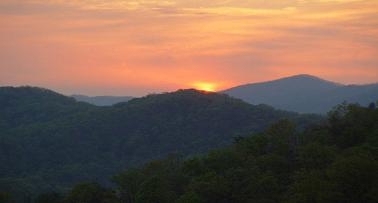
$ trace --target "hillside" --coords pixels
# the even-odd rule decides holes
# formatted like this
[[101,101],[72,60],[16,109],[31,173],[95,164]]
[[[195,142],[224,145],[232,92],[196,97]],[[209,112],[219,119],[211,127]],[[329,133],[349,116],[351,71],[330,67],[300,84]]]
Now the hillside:
[[52,121],[53,120],[66,118],[78,112],[82,112],[94,108],[90,105],[76,102],[73,98],[67,97],[47,89],[26,86],[24,87],[0,87],[0,126],[2,131],[0,133],[13,128]]
[[95,96],[77,95],[73,95],[70,97],[73,97],[76,101],[80,101],[92,104],[98,106],[109,106],[122,102],[126,102],[132,99],[133,99],[133,97],[127,96]]
[[[378,109],[360,107],[355,105],[341,105],[337,110],[330,113],[327,125],[321,125],[301,133],[296,131],[292,123],[284,120],[274,124],[262,132],[239,140],[229,147],[219,150],[212,151],[206,155],[184,160],[172,156],[165,159],[151,162],[140,169],[126,171],[117,175],[113,179],[117,185],[114,197],[114,202],[123,202],[131,199],[135,202],[151,203],[156,202],[172,202],[181,203],[190,202],[223,203],[236,202],[240,203],[259,202],[316,203],[324,203],[347,202],[352,203],[367,202],[372,203],[378,201],[378,169],[377,152]],[[77,185],[67,196],[72,199],[80,197],[76,192],[85,185]]]
[[319,120],[319,116],[310,116],[276,110],[266,105],[251,105],[237,99],[224,95],[193,90],[181,90],[171,93],[153,95],[131,100],[126,103],[120,103],[111,107],[99,107],[77,101],[46,89],[27,87],[14,88],[10,87],[2,87],[0,91],[1,104],[0,109],[1,114],[0,123],[0,160],[2,164],[0,171],[0,186],[12,190],[42,191],[51,189],[60,190],[66,188],[79,181],[96,180],[105,183],[109,175],[125,168],[134,167],[153,159],[160,158],[172,153],[177,153],[186,156],[205,152],[209,150],[230,144],[234,138],[255,132],[259,132],[267,126],[283,118],[288,118],[302,126]]
[[239,86],[224,91],[222,92],[233,97],[241,99],[252,104],[266,104],[279,109],[304,113],[315,113],[324,114],[331,110],[336,105],[345,101],[349,103],[358,103],[362,105],[367,105],[378,100],[378,84],[362,85],[343,85],[328,81],[309,75],[299,75],[290,77],[267,82],[250,84]]
[[373,105],[366,107],[342,104],[338,106],[335,110],[329,113],[327,123],[313,127],[301,132],[296,131],[293,123],[287,120],[282,120],[270,126],[262,132],[238,139],[230,146],[212,151],[206,154],[185,159],[179,156],[171,155],[159,160],[154,160],[137,169],[130,169],[114,175],[112,179],[115,187],[105,187],[95,182],[83,182],[76,185],[66,193],[45,193],[34,198],[36,203],[70,203],[75,202],[140,203],[225,203],[276,202],[299,203],[336,203],[340,202],[355,203],[378,203],[378,141],[378,122],[378,109]]

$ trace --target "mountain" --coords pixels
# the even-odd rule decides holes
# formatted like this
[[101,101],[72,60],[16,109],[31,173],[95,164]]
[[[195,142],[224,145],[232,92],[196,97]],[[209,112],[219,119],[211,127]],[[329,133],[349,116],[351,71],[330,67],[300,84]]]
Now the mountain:
[[75,100],[84,102],[92,104],[98,106],[109,106],[122,102],[126,102],[132,99],[133,99],[133,97],[127,96],[94,96],[92,97],[84,95],[72,95],[71,98],[72,96]]
[[267,126],[283,118],[291,119],[302,127],[322,119],[316,115],[300,115],[296,113],[277,110],[265,105],[251,105],[240,100],[221,94],[204,92],[195,90],[181,90],[170,93],[152,95],[105,107],[90,105],[42,88],[28,87],[0,87],[0,163],[0,191],[4,188],[17,191],[23,190],[31,193],[48,190],[63,190],[76,182],[96,180],[104,183],[110,175],[125,168],[135,167],[149,160],[160,158],[172,153],[176,153],[186,156],[205,152],[211,149],[227,145],[233,142],[235,138],[263,130]]
[[360,85],[344,85],[328,81],[309,75],[298,75],[289,77],[267,82],[258,83],[243,85],[232,88],[221,92],[236,98],[238,98],[252,104],[266,104],[279,109],[304,113],[314,113],[325,114],[336,105],[345,101],[349,103],[358,103],[365,106],[378,100],[378,84]]
[[62,95],[47,89],[26,86],[24,87],[0,87],[0,129],[1,129],[0,133],[4,133],[5,130],[9,130],[17,127],[31,125],[38,123],[50,122],[57,119],[65,119],[78,112],[82,112],[93,108],[92,105],[77,102],[72,98]]
[[[216,150],[204,155],[182,160],[178,157],[170,156],[164,159],[151,162],[140,168],[123,172],[112,178],[117,185],[113,197],[118,202],[208,202],[225,203],[236,202],[240,203],[261,202],[321,203],[342,202],[354,203],[367,202],[371,203],[378,202],[378,151],[378,109],[371,107],[363,107],[355,105],[343,105],[338,111],[334,111],[328,116],[329,122],[325,125],[320,125],[300,133],[296,132],[291,123],[284,120],[274,124],[261,133],[242,138],[234,142],[232,146]],[[83,201],[82,196],[78,194],[85,185],[79,184],[67,194],[69,198]],[[102,188],[92,184],[88,188]],[[94,195],[100,189],[92,190]]]

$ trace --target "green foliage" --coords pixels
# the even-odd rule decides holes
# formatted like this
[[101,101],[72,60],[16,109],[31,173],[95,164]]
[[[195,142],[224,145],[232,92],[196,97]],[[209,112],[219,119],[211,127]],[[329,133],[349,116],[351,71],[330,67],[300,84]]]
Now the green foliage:
[[143,184],[145,178],[143,173],[141,171],[137,170],[133,169],[135,170],[129,170],[119,174],[113,177],[113,181],[118,185],[117,189],[119,192],[120,201],[128,203],[136,202],[137,197],[139,189],[141,188],[142,182]]
[[[152,161],[137,169],[130,169],[116,175],[112,179],[116,186],[114,190],[104,188],[97,183],[85,183],[77,185],[63,196],[53,193],[44,194],[37,197],[34,202],[112,202],[133,203],[146,202],[163,203],[167,202],[182,203],[194,202],[203,203],[221,203],[244,202],[273,203],[277,202],[298,203],[336,203],[341,202],[352,203],[363,202],[372,203],[378,201],[378,179],[377,130],[376,117],[378,113],[377,109],[354,106],[345,106],[330,115],[330,122],[323,126],[318,126],[301,133],[296,132],[294,124],[286,119],[278,122],[259,134],[238,138],[233,145],[226,148],[215,150],[205,155],[184,159],[176,155],[170,155],[166,159]],[[346,140],[351,138],[357,141],[353,144]],[[364,136],[353,134],[364,132]],[[352,129],[348,133],[344,128]],[[353,122],[358,118],[361,122]]]
[[180,197],[177,201],[174,202],[176,203],[200,203],[202,202],[200,196],[194,192],[188,192],[186,193],[181,196]]
[[[5,188],[7,192],[18,193],[27,193],[34,197],[41,192],[56,191],[65,191],[76,183],[96,180],[102,184],[109,184],[108,180],[110,176],[127,168],[137,167],[151,160],[162,158],[173,152],[186,156],[204,153],[211,149],[227,146],[231,144],[234,137],[247,135],[251,132],[260,132],[267,126],[282,118],[288,118],[303,125],[320,120],[321,118],[280,111],[264,105],[254,106],[221,94],[203,92],[194,90],[181,90],[171,93],[151,95],[115,105],[111,107],[98,107],[81,102],[77,102],[73,99],[42,88],[26,87],[15,88],[11,87],[0,87],[0,189]],[[132,193],[132,200],[137,197]]]
[[[330,203],[345,202],[349,203],[368,202],[377,202],[378,181],[377,142],[370,142],[377,139],[377,124],[375,119],[378,114],[378,110],[351,105],[343,107],[330,114],[330,123],[323,126],[318,126],[301,133],[296,132],[292,122],[285,120],[280,121],[259,134],[243,138],[238,138],[232,146],[211,152],[206,155],[185,160],[173,159],[152,162],[137,170],[130,170],[115,177],[134,177],[119,179],[116,183],[120,189],[128,181],[134,186],[139,185],[132,190],[137,192],[140,202],[199,202],[204,203],[221,202],[257,202],[320,203]],[[357,142],[353,142],[345,141],[351,138]],[[353,134],[364,132],[364,136]],[[335,115],[338,115],[337,121],[333,120]],[[345,128],[353,130],[348,133]],[[134,178],[138,180],[136,185]]]
[[[23,101],[1,100],[5,114],[0,117],[0,126],[7,129],[0,131],[0,159],[4,166],[0,170],[0,191],[11,191],[17,202],[30,202],[32,198],[37,202],[129,203],[150,202],[158,203],[171,202],[182,203],[189,202],[212,203],[255,202],[264,203],[287,202],[304,203],[343,202],[350,203],[365,202],[369,203],[378,202],[378,109],[342,104],[329,113],[328,122],[323,125],[318,125],[301,132],[295,125],[299,115],[273,110],[266,106],[252,106],[222,95],[202,93],[190,90],[160,95],[154,95],[109,107],[100,108],[76,102],[40,89],[38,94],[43,100],[38,105],[32,97],[29,102]],[[171,152],[179,152],[185,156],[171,155],[166,158],[149,162],[136,169],[129,169],[112,177],[115,188],[108,189],[97,183],[81,183],[69,189],[71,183],[96,179],[103,184],[107,175],[118,172],[122,168],[138,165],[147,160],[168,156]],[[201,155],[188,157],[186,156],[231,143],[235,136],[233,145]],[[56,191],[66,191],[60,194],[54,193],[37,194],[49,187]],[[12,200],[7,193],[0,193],[0,200],[7,202]],[[3,90],[15,100],[17,95],[8,90]],[[256,133],[247,137],[240,136],[251,131]],[[275,122],[263,131],[260,127]],[[20,118],[21,124],[15,123],[14,118]],[[45,105],[49,110],[45,112],[40,109]],[[21,94],[27,94],[30,89],[26,88]],[[52,186],[45,183],[61,183]],[[292,119],[280,119],[287,117]]]
[[6,192],[1,192],[0,190],[0,203],[9,203],[13,202],[10,194]]
[[298,164],[301,167],[305,169],[323,169],[327,167],[334,161],[336,153],[336,151],[335,147],[327,146],[316,143],[311,143],[300,147],[298,151],[299,151],[297,158]]
[[355,154],[346,157],[342,157],[334,162],[328,171],[330,179],[335,183],[336,191],[338,191],[342,194],[340,200],[343,202],[365,202],[372,203],[377,201],[377,193],[375,193],[378,188],[378,161],[374,159],[366,154]]
[[156,203],[173,202],[174,199],[176,194],[171,190],[169,181],[168,180],[158,176],[153,176],[144,181],[141,185],[136,197],[136,201],[134,202],[141,203]]
[[84,203],[112,203],[117,202],[117,198],[113,192],[102,187],[99,184],[95,183],[82,183],[77,185],[67,194],[67,196],[65,202],[70,203],[79,203],[77,202]]
[[323,170],[304,170],[302,169],[295,173],[293,177],[293,181],[290,185],[288,189],[287,196],[287,202],[294,203],[324,203],[339,202],[341,195],[338,191],[335,191],[335,186],[333,182],[329,180]]
[[332,111],[329,114],[330,131],[332,140],[331,141],[339,146],[339,147],[344,148],[350,147],[364,142],[366,138],[370,134],[373,129],[377,129],[378,123],[377,125],[378,116],[375,110],[370,108],[362,108],[357,105],[348,105],[344,103],[338,106]]

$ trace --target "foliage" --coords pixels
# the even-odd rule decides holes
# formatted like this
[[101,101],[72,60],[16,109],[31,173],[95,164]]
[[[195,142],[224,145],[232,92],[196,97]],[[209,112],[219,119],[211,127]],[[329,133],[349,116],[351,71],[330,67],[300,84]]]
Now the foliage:
[[104,188],[103,187],[96,183],[80,183],[75,186],[67,195],[65,202],[70,203],[79,203],[77,202],[84,203],[110,203],[117,202],[117,198],[116,197],[112,191]]
[[[7,187],[20,183],[20,187],[12,187],[19,193],[0,192],[0,199],[9,202],[13,200],[9,194],[23,194],[23,202],[31,202],[32,191],[42,191],[45,184],[26,184],[30,182],[46,183],[45,179],[54,182],[60,181],[75,182],[80,181],[74,173],[87,180],[116,172],[115,168],[127,167],[118,162],[137,163],[129,160],[137,158],[144,161],[165,156],[165,159],[151,161],[138,168],[126,170],[113,176],[112,180],[115,186],[107,188],[98,183],[86,182],[78,184],[72,188],[59,186],[53,189],[62,193],[46,193],[34,198],[35,202],[69,203],[74,202],[134,203],[145,202],[166,202],[183,203],[187,202],[216,203],[250,202],[267,203],[273,202],[302,203],[344,202],[349,203],[365,202],[370,203],[378,202],[378,109],[371,107],[367,108],[356,105],[341,104],[328,114],[328,122],[299,131],[295,122],[298,115],[285,112],[277,112],[265,106],[255,107],[221,95],[200,93],[193,91],[179,91],[173,94],[155,95],[106,108],[102,108],[74,102],[73,105],[83,106],[84,111],[75,110],[73,114],[68,106],[66,116],[46,121],[41,117],[36,118],[36,123],[28,123],[23,126],[8,128],[1,135],[2,153],[0,158],[6,165],[0,169],[2,174],[11,174],[15,177],[1,178],[0,191],[6,191]],[[235,137],[233,145],[214,150],[202,155],[188,157],[181,154],[169,154],[182,147],[181,153],[188,155],[205,151],[231,141]],[[255,125],[262,125],[277,120],[263,131],[258,130]],[[16,175],[29,174],[31,170],[35,176],[26,176],[27,181]],[[246,137],[240,135],[248,131],[258,132]],[[13,125],[4,118],[3,126]],[[48,165],[53,168],[41,170]],[[32,158],[24,155],[27,151]],[[197,146],[194,151],[188,149]],[[15,157],[23,161],[16,162]],[[17,139],[18,145],[13,144]]]
[[[181,90],[171,93],[151,95],[115,105],[111,107],[99,107],[81,102],[77,102],[72,98],[61,95],[46,89],[30,87],[0,87],[0,191],[8,192],[21,201],[29,199],[44,191],[68,191],[74,183],[95,181],[108,185],[110,176],[121,171],[126,168],[138,167],[150,160],[163,158],[171,153],[176,153],[185,157],[206,152],[211,149],[227,146],[232,143],[234,137],[240,137],[252,132],[260,132],[267,126],[283,118],[288,118],[302,126],[319,121],[322,117],[279,111],[264,105],[254,106],[224,95],[193,90]],[[151,179],[149,185],[144,183],[144,187],[149,187],[157,179]],[[136,199],[140,194],[133,194],[132,199]]]
[[[116,176],[117,191],[121,194],[128,191],[134,191],[143,202],[174,202],[178,203],[187,202],[225,202],[289,202],[307,203],[346,202],[350,203],[367,202],[378,202],[378,177],[377,142],[370,142],[377,135],[378,124],[377,120],[378,110],[375,109],[343,104],[330,113],[329,124],[315,127],[304,132],[296,132],[292,122],[283,120],[273,125],[260,134],[238,139],[232,146],[211,152],[206,155],[183,160],[170,158],[152,162],[139,169],[126,171]],[[325,143],[323,138],[329,136],[331,138]],[[130,200],[125,202],[141,202],[137,200]],[[123,185],[132,184],[129,189]],[[134,184],[136,180],[130,177],[136,177],[138,184]],[[355,140],[354,144],[346,140]],[[334,115],[338,115],[336,123]],[[348,132],[349,128],[353,132]]]

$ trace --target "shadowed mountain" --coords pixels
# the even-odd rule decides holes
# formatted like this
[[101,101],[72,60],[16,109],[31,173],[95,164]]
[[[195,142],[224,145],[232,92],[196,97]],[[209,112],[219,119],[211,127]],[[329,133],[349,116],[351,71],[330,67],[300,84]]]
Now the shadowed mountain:
[[362,85],[344,85],[328,81],[309,75],[298,75],[290,77],[267,82],[250,84],[239,86],[223,91],[222,92],[236,98],[238,98],[252,104],[266,104],[279,109],[304,113],[317,113],[324,114],[330,110],[336,105],[345,101],[349,103],[358,103],[365,106],[370,103],[378,100],[378,84]]
[[72,95],[71,98],[72,96],[75,100],[84,102],[92,104],[98,106],[109,106],[122,102],[126,102],[132,99],[133,99],[133,97],[127,96],[92,96],[94,97],[83,95]]
[[57,93],[47,89],[26,86],[24,87],[0,87],[0,134],[7,130],[17,127],[29,125],[33,125],[39,123],[49,122],[53,120],[66,118],[78,112],[82,112],[93,108],[93,106],[85,103],[77,102],[72,98]]
[[300,126],[305,126],[310,123],[321,120],[316,116],[310,116],[277,110],[265,105],[252,105],[225,95],[192,90],[180,90],[176,92],[148,96],[132,100],[109,107],[100,107],[87,104],[45,89],[29,87],[1,87],[0,92],[0,164],[0,186],[29,191],[32,195],[34,191],[55,190],[60,190],[77,182],[96,180],[103,182],[112,174],[122,169],[137,166],[149,160],[163,157],[171,153],[178,153],[186,156],[205,152],[211,149],[230,144],[237,137],[260,131],[272,123],[284,118],[291,119]]

